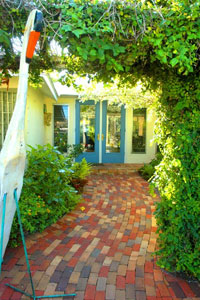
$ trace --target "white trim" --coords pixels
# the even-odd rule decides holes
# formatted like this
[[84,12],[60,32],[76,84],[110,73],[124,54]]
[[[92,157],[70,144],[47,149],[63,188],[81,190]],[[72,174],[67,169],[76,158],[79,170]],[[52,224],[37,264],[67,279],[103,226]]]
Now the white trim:
[[58,100],[58,95],[53,83],[49,75],[43,74],[41,74],[41,76],[48,87],[53,97],[57,102]]

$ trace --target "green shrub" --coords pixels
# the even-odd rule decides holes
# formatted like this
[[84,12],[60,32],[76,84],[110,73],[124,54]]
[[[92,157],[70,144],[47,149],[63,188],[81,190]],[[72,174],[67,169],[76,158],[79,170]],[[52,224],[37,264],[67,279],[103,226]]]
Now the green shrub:
[[56,202],[62,202],[62,200],[67,200],[68,186],[69,182],[72,177],[72,172],[73,172],[70,168],[70,163],[68,158],[64,157],[58,150],[54,149],[51,145],[47,145],[43,146],[38,145],[37,148],[31,147],[31,151],[28,152],[28,167],[25,173],[24,181],[24,185],[23,192],[25,188],[26,189],[40,196],[46,203],[50,204]]
[[139,169],[139,172],[142,177],[146,180],[147,180],[151,179],[154,174],[156,170],[156,166],[159,165],[162,159],[162,154],[158,152],[156,155],[156,156],[149,164],[145,164],[144,166]]
[[55,140],[54,142],[57,150],[61,152],[62,153],[67,153],[67,156],[72,159],[73,159],[80,155],[83,151],[83,146],[81,144],[69,145],[68,143],[67,134],[59,133],[61,132],[57,131],[55,136]]
[[83,188],[87,181],[86,177],[90,174],[91,169],[91,165],[87,163],[87,162],[84,157],[81,162],[75,162],[72,166],[72,171],[73,171],[71,183],[74,188],[79,192],[82,192]]
[[80,155],[83,151],[83,146],[80,144],[77,144],[73,145],[67,145],[67,157],[71,159],[72,160],[73,160]]
[[55,131],[54,142],[54,143],[58,150],[63,153],[63,152],[67,152],[68,148],[68,134],[60,132],[60,129],[58,129]]
[[156,130],[157,142],[162,145],[163,160],[156,169],[155,184],[159,190],[161,197],[161,201],[157,203],[155,213],[159,235],[157,240],[159,248],[157,252],[158,257],[157,264],[166,270],[178,272],[183,272],[189,276],[197,277],[200,281],[200,145],[200,84],[199,77],[195,77],[188,79],[170,75],[163,86],[162,96],[159,101],[157,125]]
[[72,169],[73,173],[72,176],[73,178],[84,179],[90,174],[91,169],[91,165],[87,163],[86,159],[84,157],[81,162],[76,162],[72,165]]
[[[22,192],[19,203],[23,227],[26,234],[44,230],[48,226],[55,222],[62,216],[74,208],[80,200],[80,196],[78,195],[76,190],[71,183],[73,177],[79,178],[83,179],[89,172],[90,166],[87,167],[87,162],[83,160],[81,163],[72,163],[71,157],[66,157],[63,155],[55,148],[50,145],[40,146],[39,145],[35,148],[30,146],[30,151],[28,151],[28,167],[25,173]],[[12,228],[10,245],[14,246],[18,245],[19,237],[19,228],[16,214],[15,216]]]

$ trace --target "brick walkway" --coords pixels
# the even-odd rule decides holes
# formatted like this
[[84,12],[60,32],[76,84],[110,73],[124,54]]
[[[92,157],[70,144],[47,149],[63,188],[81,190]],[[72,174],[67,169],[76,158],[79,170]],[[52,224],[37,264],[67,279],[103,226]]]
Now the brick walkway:
[[[116,174],[109,172],[97,172],[90,176],[88,184],[85,189],[84,194],[85,201],[71,214],[63,217],[60,221],[48,228],[41,234],[33,235],[27,239],[27,244],[34,281],[38,295],[42,295],[77,292],[77,296],[73,299],[93,299],[97,300],[110,299],[122,300],[126,299],[149,300],[160,299],[164,300],[177,299],[200,299],[200,288],[197,282],[187,282],[169,275],[156,266],[152,254],[156,246],[156,223],[152,213],[155,209],[154,201],[158,200],[150,197],[148,193],[148,184],[137,173],[123,172]],[[30,292],[30,285],[26,271],[25,260],[22,247],[15,249],[9,249],[6,254],[1,278],[0,291],[0,300],[7,300],[29,299],[3,285],[9,283]]]

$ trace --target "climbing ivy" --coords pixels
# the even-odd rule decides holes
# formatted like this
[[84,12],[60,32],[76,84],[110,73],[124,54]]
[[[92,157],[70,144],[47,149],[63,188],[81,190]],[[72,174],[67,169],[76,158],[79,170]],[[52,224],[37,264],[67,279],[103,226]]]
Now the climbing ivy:
[[[83,0],[49,1],[39,0],[34,3],[24,0],[16,1],[9,7],[9,1],[3,0],[0,10],[0,42],[1,46],[0,67],[2,71],[2,77],[8,76],[8,70],[16,72],[19,64],[18,53],[13,50],[11,37],[21,38],[28,12],[36,6],[44,12],[45,29],[43,33],[31,66],[31,79],[37,82],[40,73],[44,70],[55,70],[68,69],[61,81],[65,84],[71,84],[75,74],[82,76],[89,74],[89,79],[103,80],[104,82],[113,81],[116,76],[120,79],[120,85],[134,85],[140,80],[146,88],[152,91],[160,88],[160,96],[156,101],[157,115],[156,136],[163,156],[163,160],[158,167],[155,180],[161,194],[161,201],[157,206],[156,213],[159,235],[159,249],[158,264],[168,270],[183,271],[200,279],[200,201],[199,197],[200,177],[200,159],[199,144],[200,128],[199,124],[200,116],[199,67],[200,47],[200,0],[131,0],[127,1],[107,0]],[[50,44],[53,40],[62,48],[61,52],[56,54],[51,49]]]
[[157,204],[156,214],[159,236],[159,249],[158,253],[159,257],[158,264],[166,270],[184,272],[200,279],[200,174],[200,92],[200,85],[199,78],[195,76],[184,78],[170,73],[168,79],[162,86],[162,95],[159,100],[157,108],[158,112],[158,117],[156,129],[157,141],[161,146],[161,151],[164,157],[157,169],[155,180],[161,195],[161,202]]

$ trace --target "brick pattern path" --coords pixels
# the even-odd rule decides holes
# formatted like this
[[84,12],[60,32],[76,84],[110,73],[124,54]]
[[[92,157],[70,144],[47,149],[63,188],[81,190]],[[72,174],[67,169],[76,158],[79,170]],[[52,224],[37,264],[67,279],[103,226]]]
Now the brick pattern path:
[[[90,176],[88,183],[84,191],[84,202],[72,213],[63,217],[60,221],[48,228],[41,234],[33,235],[27,239],[27,244],[33,278],[37,291],[37,295],[42,295],[77,292],[76,300],[100,300],[109,299],[124,300],[128,299],[145,300],[196,299],[200,299],[200,288],[197,282],[187,282],[164,272],[156,266],[152,254],[156,246],[156,223],[153,213],[155,209],[154,203],[157,199],[150,197],[148,193],[148,184],[137,173],[123,172],[117,174],[96,172]],[[6,254],[0,285],[0,300],[8,300],[29,299],[3,285],[9,283],[30,292],[30,284],[27,274],[23,249],[20,247],[16,249],[9,249]],[[81,210],[84,205],[85,211]]]

